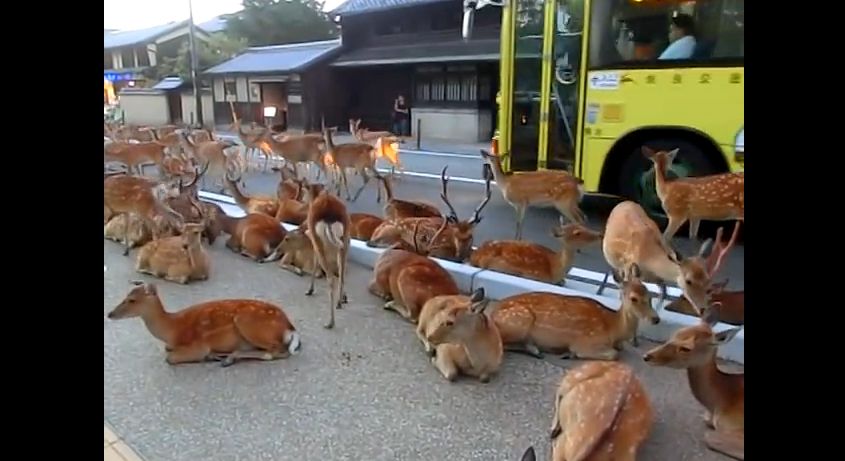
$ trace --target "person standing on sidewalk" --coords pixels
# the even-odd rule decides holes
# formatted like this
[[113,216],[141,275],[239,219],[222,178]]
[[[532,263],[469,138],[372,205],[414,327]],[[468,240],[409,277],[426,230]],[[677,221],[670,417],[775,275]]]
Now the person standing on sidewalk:
[[401,137],[410,136],[409,123],[409,108],[406,103],[403,95],[400,94],[394,101],[393,114],[393,133]]

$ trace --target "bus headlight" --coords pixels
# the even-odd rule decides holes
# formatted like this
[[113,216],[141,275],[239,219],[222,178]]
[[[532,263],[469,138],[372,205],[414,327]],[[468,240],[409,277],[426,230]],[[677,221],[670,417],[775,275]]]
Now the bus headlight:
[[735,143],[734,147],[735,153],[735,160],[738,162],[744,162],[744,126],[737,134],[735,138]]

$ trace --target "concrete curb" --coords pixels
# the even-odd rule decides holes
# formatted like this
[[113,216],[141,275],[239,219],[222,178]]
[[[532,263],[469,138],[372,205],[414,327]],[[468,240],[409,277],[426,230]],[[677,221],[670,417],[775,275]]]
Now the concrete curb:
[[[564,286],[554,285],[470,266],[432,257],[451,274],[462,292],[468,293],[479,287],[484,287],[487,297],[497,300],[522,293],[533,291],[550,292],[565,295],[586,297],[597,300],[609,308],[619,310],[618,291],[613,284],[609,283],[603,295],[594,294],[595,285],[581,280],[600,281],[604,275],[578,268],[571,269]],[[661,305],[660,313],[661,321],[658,325],[640,324],[639,333],[641,337],[659,342],[666,341],[677,329],[698,324],[697,318],[663,310]],[[349,253],[350,259],[371,269],[384,249],[368,247],[365,242],[353,239]],[[718,357],[744,364],[744,328],[736,336],[731,342],[719,348]],[[237,206],[232,198],[224,195],[200,191],[199,195],[201,199],[218,204],[229,215],[238,217],[246,214]],[[675,287],[668,290],[669,298],[680,296],[681,291]],[[734,327],[728,324],[719,323],[714,330],[721,331]],[[654,285],[648,284],[649,291],[658,294],[660,290]],[[295,230],[298,226],[282,223],[287,230]]]

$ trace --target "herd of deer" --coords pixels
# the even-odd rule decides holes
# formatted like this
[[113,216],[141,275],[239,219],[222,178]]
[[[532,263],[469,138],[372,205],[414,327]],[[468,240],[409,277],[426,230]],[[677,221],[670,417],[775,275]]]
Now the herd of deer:
[[[276,170],[282,175],[275,196],[248,195],[239,188],[241,170],[219,156],[228,143],[202,138],[210,133],[148,129],[153,140],[106,144],[106,159],[118,159],[140,174],[106,174],[104,180],[105,237],[124,242],[125,253],[139,245],[135,270],[180,283],[210,278],[210,256],[206,250],[222,232],[229,236],[225,246],[258,262],[278,261],[280,267],[311,279],[308,295],[312,295],[317,277],[328,278],[330,293],[329,329],[335,325],[335,313],[346,301],[344,282],[351,238],[362,240],[371,246],[386,248],[377,259],[368,289],[416,327],[416,334],[433,366],[450,382],[462,374],[487,382],[499,371],[506,350],[524,352],[539,358],[546,353],[588,361],[568,371],[557,389],[551,434],[554,461],[633,459],[650,433],[654,417],[648,394],[631,367],[617,360],[625,342],[636,341],[639,322],[657,323],[667,284],[677,284],[685,295],[666,308],[700,317],[699,324],[677,330],[669,340],[642,356],[648,364],[687,370],[692,395],[707,409],[707,446],[736,459],[744,459],[744,375],[723,373],[716,365],[716,348],[735,337],[740,327],[716,333],[713,328],[719,319],[743,325],[743,293],[725,292],[714,278],[737,238],[740,223],[744,218],[743,173],[667,180],[666,171],[677,152],[642,150],[655,164],[657,191],[670,222],[663,235],[637,202],[623,201],[612,210],[603,231],[589,229],[579,203],[583,194],[581,181],[561,170],[505,174],[497,156],[483,151],[490,170],[483,197],[471,218],[461,220],[449,200],[446,167],[441,174],[441,198],[449,210],[445,215],[434,204],[393,197],[390,177],[379,175],[373,164],[385,141],[334,144],[331,131],[324,126],[321,135],[297,135],[279,140],[262,132],[253,135],[238,131],[245,147],[282,153],[287,163]],[[152,334],[165,343],[168,364],[217,360],[228,366],[240,359],[276,360],[297,352],[301,343],[299,334],[280,306],[250,298],[206,301],[171,314],[165,310],[154,283],[138,283],[108,316],[113,319],[141,316]],[[563,282],[577,250],[599,242],[619,289],[621,304],[618,312],[591,298],[544,292],[523,293],[500,300],[491,314],[483,288],[463,295],[452,276],[431,256],[551,283]],[[490,175],[517,213],[515,240],[491,240],[473,249],[473,232],[491,195]],[[350,200],[345,169],[356,168],[365,183],[370,172],[385,187],[384,217],[350,212],[339,196],[342,183]],[[689,220],[691,237],[695,237],[700,220],[738,220],[731,239],[725,244],[720,228],[714,243],[706,241],[696,256],[683,257],[668,243],[679,227]],[[554,206],[565,218],[550,232],[562,242],[559,251],[520,240],[522,223],[527,207]],[[197,182],[203,175],[223,172],[220,178],[246,216],[231,218],[219,206],[198,199]],[[329,165],[341,176],[336,192],[297,173],[296,164],[311,162],[327,175]],[[181,168],[170,168],[160,147],[179,144],[200,162],[180,161]],[[158,164],[163,178],[156,180],[140,176],[143,158]],[[645,284],[658,283],[663,291],[656,307]],[[534,449],[529,447],[522,460],[534,459]],[[280,222],[300,226],[287,232]]]

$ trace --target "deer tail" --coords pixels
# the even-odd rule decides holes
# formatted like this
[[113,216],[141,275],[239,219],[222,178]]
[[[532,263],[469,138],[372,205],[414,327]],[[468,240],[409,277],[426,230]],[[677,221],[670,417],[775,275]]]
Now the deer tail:
[[292,355],[296,354],[300,350],[301,346],[301,341],[299,333],[292,329],[290,329],[285,332],[284,338],[284,342],[288,348],[288,352]]
[[344,249],[343,235],[345,230],[343,223],[335,221],[336,222],[328,223],[325,221],[318,221],[315,226],[315,232],[320,239],[328,242],[333,246],[340,250]]

